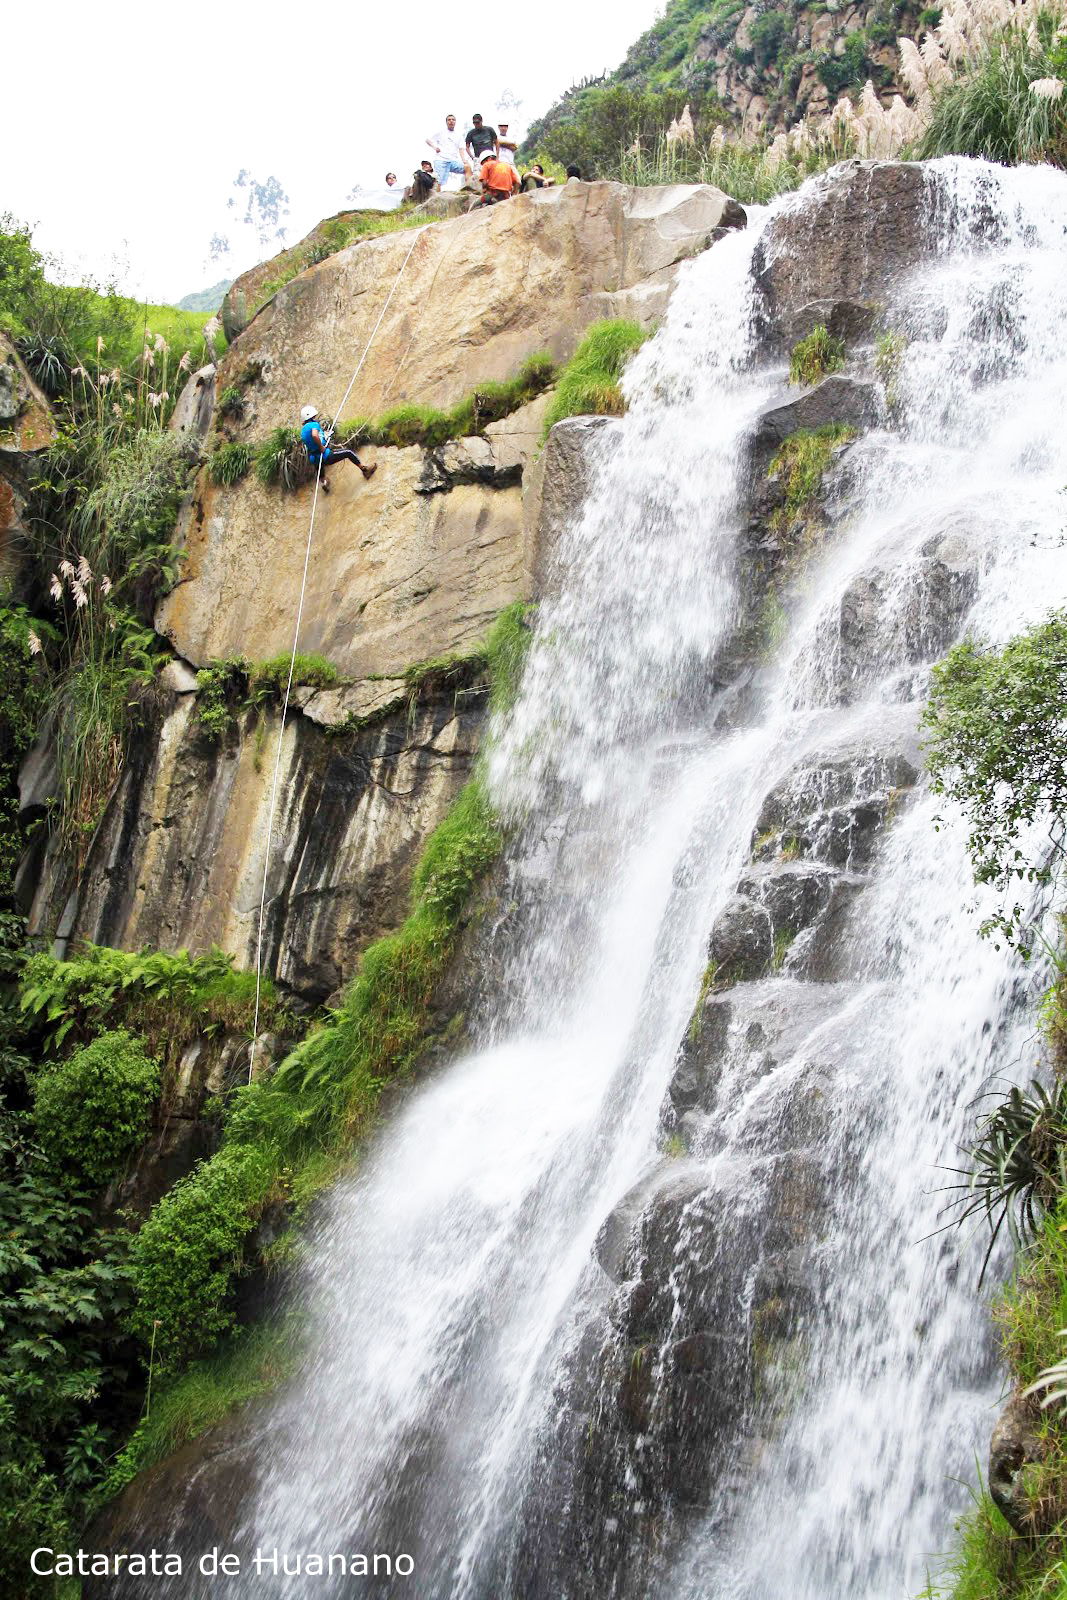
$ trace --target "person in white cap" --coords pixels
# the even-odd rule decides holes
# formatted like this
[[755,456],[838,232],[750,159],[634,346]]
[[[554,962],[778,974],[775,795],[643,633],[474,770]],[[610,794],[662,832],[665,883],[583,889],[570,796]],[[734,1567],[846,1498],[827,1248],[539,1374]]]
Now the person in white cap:
[[508,121],[499,121],[498,126],[498,158],[516,169],[516,162],[515,158],[517,147],[516,141],[510,139],[508,132],[509,126]]
[[322,466],[320,481],[324,493],[330,493],[326,472],[327,465],[340,460],[352,461],[359,468],[365,480],[370,478],[376,470],[376,463],[367,467],[362,464],[354,451],[326,443],[325,432],[318,420],[317,408],[307,404],[301,411],[301,437],[313,469],[318,469],[321,457]]

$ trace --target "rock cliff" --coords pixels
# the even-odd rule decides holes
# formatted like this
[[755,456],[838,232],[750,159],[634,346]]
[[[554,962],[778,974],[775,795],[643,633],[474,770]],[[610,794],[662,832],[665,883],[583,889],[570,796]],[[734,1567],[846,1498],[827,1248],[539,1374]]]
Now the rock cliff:
[[[494,619],[511,601],[535,596],[552,534],[552,490],[543,498],[537,457],[546,403],[544,396],[469,437],[436,448],[381,448],[369,484],[345,465],[332,474],[332,495],[319,498],[299,648],[325,656],[341,676],[336,688],[297,688],[284,731],[275,704],[236,717],[220,739],[198,717],[195,670],[224,659],[266,660],[291,650],[312,499],[310,486],[289,494],[250,473],[232,487],[215,485],[205,467],[181,516],[184,573],[156,619],[178,656],[96,837],[80,887],[51,855],[22,877],[38,879],[30,917],[33,928],[130,948],[221,945],[243,964],[253,963],[272,774],[282,741],[276,840],[268,877],[267,966],[301,998],[320,1001],[344,982],[368,940],[400,921],[417,847],[448,809],[470,768],[484,712],[486,683],[472,664],[427,677],[413,669],[448,657],[473,660]],[[239,413],[225,420],[225,438],[254,445],[275,427],[292,424],[309,398],[327,411],[340,403],[357,362],[366,355],[344,413],[369,416],[401,401],[448,407],[483,383],[511,378],[524,358],[544,349],[565,360],[590,321],[623,314],[649,325],[663,312],[678,265],[726,228],[744,224],[742,208],[707,185],[635,190],[605,183],[567,186],[465,216],[358,242],[311,266],[280,289],[230,347],[216,372],[194,375],[192,399],[179,416],[196,433],[209,431],[214,397],[236,387],[243,397]],[[40,809],[48,782],[47,763],[36,762],[24,787],[24,811]]]

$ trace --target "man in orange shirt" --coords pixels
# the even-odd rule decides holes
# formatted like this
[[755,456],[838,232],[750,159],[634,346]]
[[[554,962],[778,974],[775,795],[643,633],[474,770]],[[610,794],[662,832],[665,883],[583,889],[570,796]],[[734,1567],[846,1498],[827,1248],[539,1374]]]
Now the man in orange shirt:
[[493,152],[487,151],[481,160],[480,175],[483,189],[482,204],[493,204],[511,197],[519,183],[518,174],[513,166],[495,156]]

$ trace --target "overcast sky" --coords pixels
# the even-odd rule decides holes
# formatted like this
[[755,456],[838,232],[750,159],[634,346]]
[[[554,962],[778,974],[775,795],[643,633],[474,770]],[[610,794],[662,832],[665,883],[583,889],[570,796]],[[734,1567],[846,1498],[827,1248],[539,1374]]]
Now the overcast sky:
[[[5,13],[4,153],[0,167],[0,209],[34,225],[36,245],[65,259],[69,276],[83,269],[102,279],[117,265],[126,292],[168,302],[234,274],[270,253],[226,206],[241,168],[261,181],[274,174],[290,197],[287,242],[295,242],[322,217],[344,208],[352,186],[381,187],[387,166],[408,175],[425,149],[421,141],[454,109],[464,132],[475,110],[492,122],[505,89],[523,103],[510,119],[521,131],[575,80],[617,66],[628,46],[662,9],[656,0],[616,0],[610,5],[544,0],[512,26],[515,8],[501,5],[482,21],[478,8],[404,0],[397,4],[324,6],[194,0],[166,8],[118,0],[12,6]],[[227,230],[236,240],[231,256],[215,263],[207,255],[212,234]]]

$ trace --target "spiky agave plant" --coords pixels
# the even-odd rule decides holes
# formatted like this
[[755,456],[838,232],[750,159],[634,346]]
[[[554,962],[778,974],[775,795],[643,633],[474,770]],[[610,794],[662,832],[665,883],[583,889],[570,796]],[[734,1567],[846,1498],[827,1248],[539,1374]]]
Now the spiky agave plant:
[[1045,1212],[1067,1185],[1067,1085],[1057,1081],[1049,1090],[1034,1079],[1027,1090],[1015,1085],[1005,1100],[980,1120],[977,1140],[969,1149],[971,1169],[956,1169],[966,1181],[952,1187],[961,1191],[956,1202],[962,1208],[957,1221],[961,1225],[974,1215],[984,1214],[992,1231],[980,1274],[980,1283],[1005,1222],[1017,1248],[1035,1235]]

